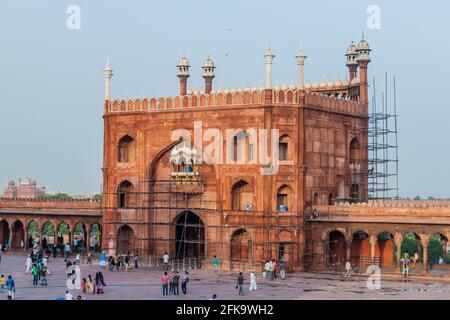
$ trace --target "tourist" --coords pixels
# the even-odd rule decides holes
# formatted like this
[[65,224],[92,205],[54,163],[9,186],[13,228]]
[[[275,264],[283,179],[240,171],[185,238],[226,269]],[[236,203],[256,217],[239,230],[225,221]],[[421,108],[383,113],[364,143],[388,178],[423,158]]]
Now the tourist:
[[173,293],[174,295],[178,295],[179,293],[179,285],[180,275],[178,271],[176,271],[173,277]]
[[78,265],[80,265],[80,253],[77,253],[76,256],[76,260],[75,264]]
[[165,252],[163,256],[163,271],[168,271],[169,265],[168,266],[169,260],[169,256],[167,252]]
[[250,274],[250,284],[249,291],[252,291],[257,290],[257,286],[255,272],[253,269]]
[[131,259],[130,252],[127,252],[127,254],[124,261],[125,268],[125,272],[128,272],[129,264],[129,263]]
[[50,271],[48,267],[48,256],[44,256],[42,260],[42,266],[45,267],[47,274],[50,275]]
[[75,252],[79,253],[78,252],[78,242],[79,242],[77,238],[75,238],[74,241],[74,248]]
[[162,283],[163,291],[163,296],[169,294],[168,291],[169,275],[168,277],[167,272],[164,272],[164,274],[161,279]]
[[92,260],[91,251],[88,251],[87,254],[87,265],[88,263],[91,268],[92,266]]
[[94,294],[94,289],[93,282],[91,276],[92,275],[88,275],[88,277],[86,285],[86,290],[87,294]]
[[139,267],[138,263],[139,257],[138,252],[137,250],[134,256],[134,267],[135,271],[137,271]]
[[99,256],[100,264],[100,265],[103,270],[107,269],[106,268],[106,254],[103,250]]
[[28,255],[26,261],[25,265],[26,267],[26,274],[27,274],[31,271],[32,265],[32,260],[31,255]]
[[268,280],[272,280],[274,279],[273,274],[273,265],[271,261],[270,260],[266,260],[265,268],[266,276]]
[[38,273],[39,273],[38,268],[36,264],[34,264],[31,271],[33,278],[33,286],[39,286],[38,279],[39,278]]
[[273,275],[276,280],[277,277],[277,263],[275,259],[272,259],[272,263]]
[[56,258],[57,253],[57,249],[56,246],[53,246],[52,249],[53,258]]
[[6,289],[5,288],[6,284],[6,280],[3,274],[0,277],[0,293],[4,293]]
[[7,281],[6,280],[6,285],[8,292],[8,300],[12,300],[14,299],[15,291],[15,283],[11,275],[9,275]]
[[409,272],[409,259],[407,258],[405,258],[401,260],[402,266],[402,273],[404,280],[403,278],[403,282],[408,282]]
[[95,283],[97,287],[101,285],[106,286],[104,280],[103,275],[101,271],[100,271],[96,273],[95,279]]
[[172,293],[174,292],[174,283],[173,278],[174,280],[174,270],[172,270],[169,276],[169,292]]
[[71,248],[70,249],[70,245],[68,242],[64,247],[64,257],[65,261],[67,260],[70,254]]
[[120,270],[120,265],[121,261],[118,254],[116,252],[116,255],[114,257],[114,266],[115,266],[117,271],[119,272]]
[[218,271],[219,264],[219,260],[215,254],[212,261],[213,265],[213,269],[216,274]]
[[114,265],[114,261],[113,256],[109,256],[108,259],[108,267],[109,265],[108,269],[109,271],[113,271]]
[[350,274],[352,270],[352,268],[350,260],[347,260],[346,264],[345,265],[345,273],[344,277],[347,279],[348,278],[350,278]]
[[279,266],[280,272],[280,276],[282,280],[285,279],[286,267],[286,263],[285,265],[284,261],[281,261]]
[[43,266],[41,269],[40,273],[41,281],[41,285],[43,286],[47,286],[47,281],[46,274],[47,276],[47,271],[46,267]]
[[86,278],[84,278],[83,277],[81,286],[82,288],[82,292],[85,293],[86,293],[86,289],[87,283]]
[[439,265],[442,265],[444,262],[443,258],[444,257],[440,256],[438,261]]
[[73,295],[68,291],[67,290],[64,298],[64,300],[73,300]]
[[185,272],[182,279],[182,283],[181,287],[182,287],[183,294],[186,294],[187,292],[187,284],[189,281],[190,280],[188,271],[185,271]]
[[[414,269],[418,260],[419,260],[419,256],[417,251],[415,251],[413,257],[413,264],[412,268]],[[410,256],[406,257],[406,260],[408,257]]]
[[238,294],[243,296],[244,294],[244,289],[243,284],[244,286],[244,279],[243,274],[244,273],[240,272],[238,278],[237,277],[237,282],[236,289],[238,289]]

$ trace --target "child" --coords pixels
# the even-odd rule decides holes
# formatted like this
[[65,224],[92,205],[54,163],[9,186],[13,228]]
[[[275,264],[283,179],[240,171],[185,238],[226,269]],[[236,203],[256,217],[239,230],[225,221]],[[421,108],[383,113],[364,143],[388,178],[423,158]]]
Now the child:
[[4,293],[5,291],[6,280],[3,274],[0,277],[0,293]]
[[104,294],[104,290],[102,285],[99,285],[97,290],[97,294]]
[[41,270],[41,285],[46,286],[47,286],[47,281],[46,277],[47,271],[45,267],[44,266]]
[[85,293],[86,293],[86,278],[83,278],[82,281],[82,292]]

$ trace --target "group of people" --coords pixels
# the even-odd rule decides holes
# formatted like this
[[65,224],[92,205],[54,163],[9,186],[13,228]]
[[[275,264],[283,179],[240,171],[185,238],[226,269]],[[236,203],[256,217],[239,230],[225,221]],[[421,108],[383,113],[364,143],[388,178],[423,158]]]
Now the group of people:
[[91,275],[88,275],[88,278],[83,278],[81,283],[82,291],[83,293],[92,295],[93,294],[104,294],[104,286],[106,286],[103,275],[101,271],[100,271],[96,273],[95,278],[95,283],[92,279]]
[[8,276],[7,280],[3,274],[0,277],[0,294],[4,294],[7,289],[8,293],[8,300],[12,300],[14,299],[15,291],[15,283],[11,275],[8,275]]
[[[100,265],[104,270],[106,267],[106,263],[108,264],[108,270],[112,272],[114,269],[119,272],[119,271],[123,271],[128,272],[128,271],[130,267],[131,258],[131,254],[129,251],[125,257],[121,256],[120,257],[117,253],[113,256],[109,256],[106,262],[106,253],[102,252],[99,257],[100,261]],[[133,255],[134,265],[134,269],[136,272],[139,268],[139,256],[137,250],[134,256]]]
[[266,262],[264,266],[264,273],[265,277],[269,280],[272,280],[277,279],[277,273],[279,270],[279,274],[281,279],[285,279],[286,269],[286,264],[282,259],[278,265],[277,261],[274,259],[271,260],[266,260]]
[[[183,276],[181,276],[179,271],[174,271],[173,269],[169,275],[167,271],[164,271],[164,273],[161,279],[162,283],[163,291],[163,295],[170,295],[168,294],[178,295],[179,293],[179,289],[180,279],[181,281],[181,286],[183,294],[187,294],[187,285],[190,280],[188,271],[184,271],[184,272]],[[165,266],[163,266],[164,268],[165,270]]]
[[50,270],[48,268],[48,261],[50,252],[46,251],[44,252],[41,250],[37,250],[35,249],[28,255],[25,263],[26,269],[25,274],[32,273],[32,282],[34,287],[47,286],[47,274],[50,274]]

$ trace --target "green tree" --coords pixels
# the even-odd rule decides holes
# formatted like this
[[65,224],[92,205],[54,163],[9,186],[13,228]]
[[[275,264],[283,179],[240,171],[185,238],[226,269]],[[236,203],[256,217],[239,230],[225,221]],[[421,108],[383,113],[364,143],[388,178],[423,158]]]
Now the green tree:
[[71,199],[73,198],[69,195],[65,193],[58,193],[56,194],[49,194],[39,195],[38,198],[41,199],[57,200],[66,199]]

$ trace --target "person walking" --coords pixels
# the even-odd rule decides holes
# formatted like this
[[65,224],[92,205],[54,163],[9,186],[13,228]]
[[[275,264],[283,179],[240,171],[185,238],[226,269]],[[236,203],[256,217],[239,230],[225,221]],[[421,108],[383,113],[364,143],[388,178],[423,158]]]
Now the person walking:
[[243,274],[244,273],[240,272],[238,278],[237,277],[237,282],[236,289],[238,289],[238,294],[243,296],[244,294],[244,289],[243,284],[244,286],[244,279]]
[[80,265],[80,254],[81,253],[77,252],[76,257],[76,265]]
[[102,253],[99,255],[100,265],[102,269],[102,270],[106,270],[106,263],[107,257],[106,259],[106,254],[103,250]]
[[187,294],[187,284],[189,281],[190,280],[188,271],[185,271],[182,279],[182,286],[181,284],[183,294]]
[[169,265],[168,266],[169,260],[169,256],[167,252],[165,252],[163,256],[163,271],[168,271]]
[[136,251],[134,257],[134,270],[137,271],[138,271],[139,265],[138,260],[139,262],[139,258],[138,251]]
[[164,274],[161,279],[162,283],[163,291],[163,296],[170,294],[168,292],[168,290],[169,277],[167,273],[168,272],[164,272]]
[[402,264],[402,268],[403,282],[408,282],[409,272],[409,258],[403,258],[401,262]]
[[215,254],[212,261],[213,265],[213,270],[216,274],[218,272],[219,262],[219,260]]
[[64,260],[66,261],[68,258],[70,254],[71,248],[70,249],[70,245],[68,242],[64,247]]
[[346,264],[345,265],[345,273],[344,277],[347,279],[349,279],[351,277],[350,273],[351,275],[352,268],[350,260],[347,260]]
[[6,285],[8,292],[8,300],[13,300],[15,295],[15,283],[11,275],[9,275],[7,281],[6,280]]
[[91,276],[92,275],[88,275],[88,277],[86,285],[86,290],[87,294],[94,294],[94,289],[93,282]]
[[250,274],[250,284],[249,291],[253,291],[257,290],[257,286],[255,272],[253,269]]
[[64,297],[64,300],[73,300],[73,295],[68,291],[66,291],[66,293]]
[[273,276],[276,280],[277,276],[277,263],[275,259],[272,259],[272,266],[273,272]]
[[26,267],[26,272],[24,273],[28,274],[31,270],[32,266],[32,260],[31,255],[28,255],[26,261],[25,265]]
[[43,266],[41,269],[40,273],[41,281],[41,285],[43,286],[47,286],[47,280],[46,275],[47,277],[47,271],[46,267]]
[[280,277],[282,280],[285,279],[286,265],[284,262],[285,261],[281,261],[279,266],[280,272]]
[[0,277],[0,293],[4,293],[6,289],[6,280],[3,274]]
[[84,279],[83,277],[81,285],[82,291],[85,295],[87,287],[87,282],[85,277]]

